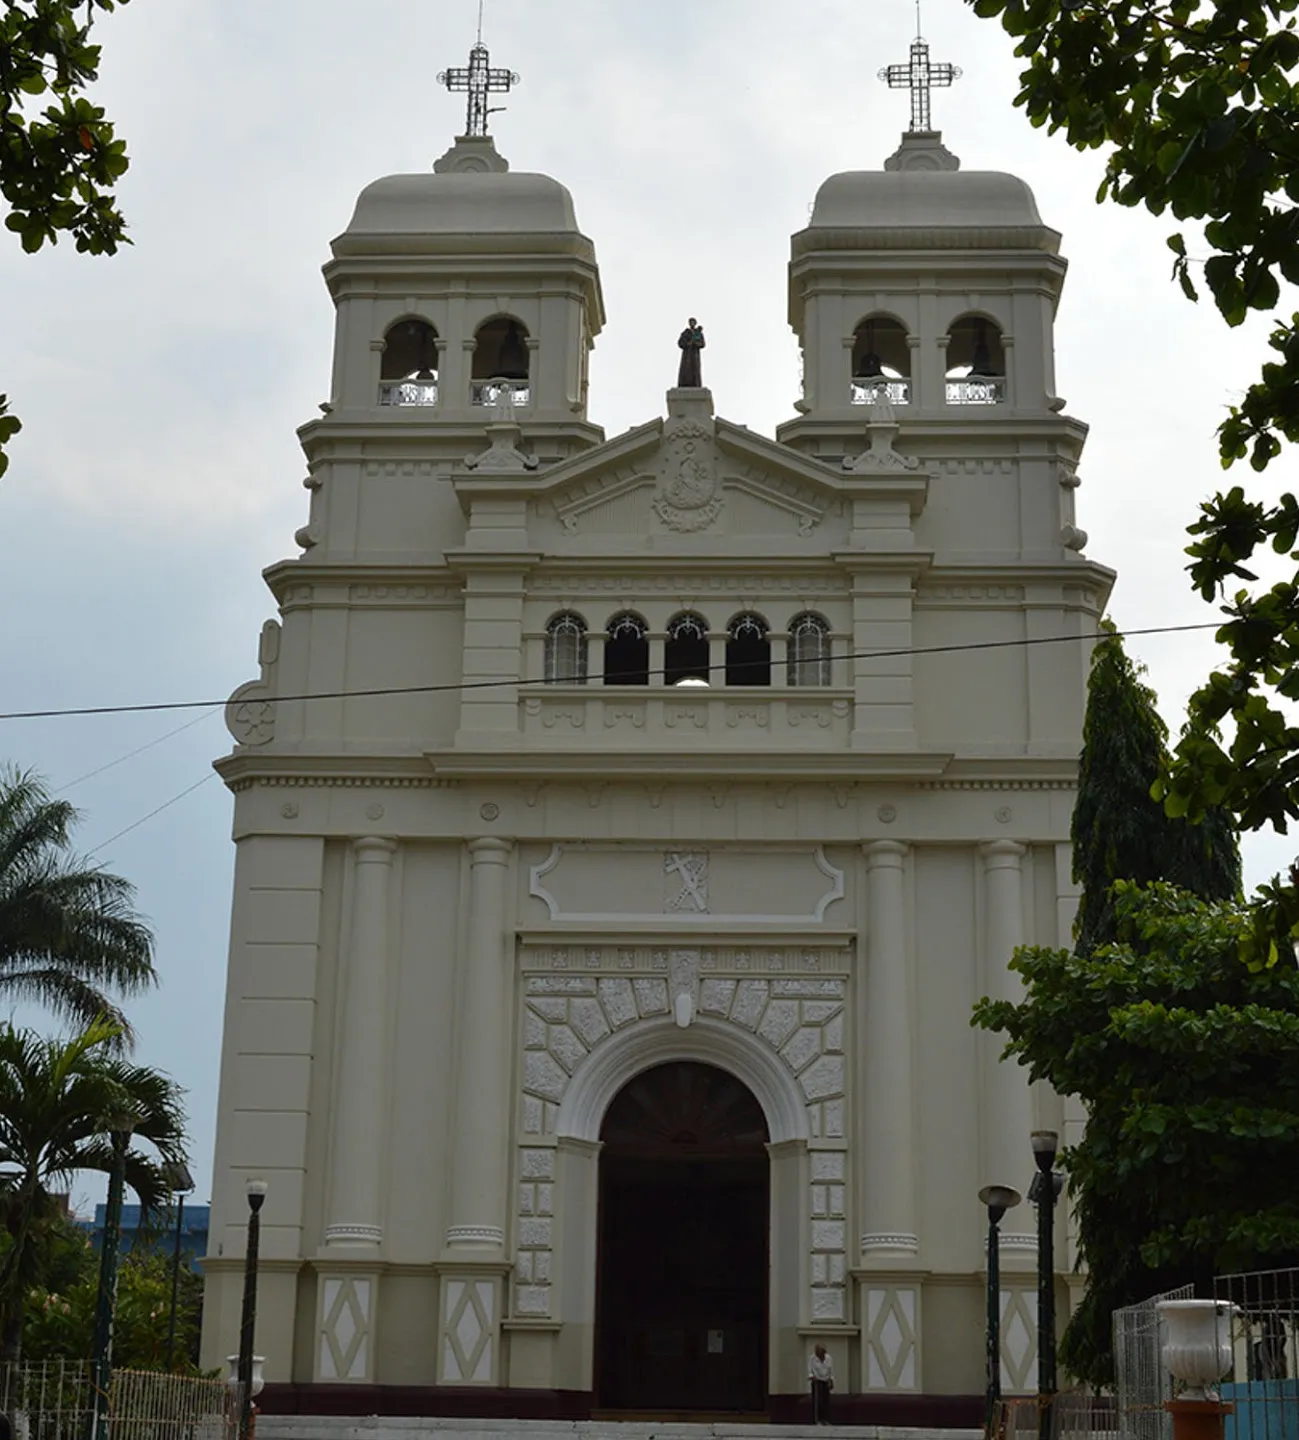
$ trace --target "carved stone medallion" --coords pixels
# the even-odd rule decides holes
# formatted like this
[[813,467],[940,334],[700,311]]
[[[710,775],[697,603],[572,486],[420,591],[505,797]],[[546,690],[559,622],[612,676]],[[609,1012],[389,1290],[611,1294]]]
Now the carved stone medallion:
[[702,424],[687,421],[672,432],[665,457],[662,484],[652,503],[652,508],[664,525],[675,531],[688,532],[700,530],[712,524],[720,513],[723,502],[720,482],[711,461],[711,432]]

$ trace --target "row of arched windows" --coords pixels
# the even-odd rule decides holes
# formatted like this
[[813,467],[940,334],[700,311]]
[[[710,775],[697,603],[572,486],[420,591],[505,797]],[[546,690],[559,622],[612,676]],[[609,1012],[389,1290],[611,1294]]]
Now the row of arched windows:
[[[709,624],[694,611],[680,612],[666,628],[661,676],[651,674],[649,628],[643,617],[630,610],[612,615],[604,630],[602,682],[607,685],[649,685],[652,678],[670,686],[705,686],[712,683]],[[768,686],[773,683],[771,631],[764,617],[747,611],[735,615],[726,628],[724,679],[727,686]],[[803,687],[831,685],[830,625],[824,617],[808,610],[793,617],[786,633],[785,684]],[[588,624],[579,614],[567,610],[552,617],[545,631],[544,678],[547,683],[585,683],[588,678]]]

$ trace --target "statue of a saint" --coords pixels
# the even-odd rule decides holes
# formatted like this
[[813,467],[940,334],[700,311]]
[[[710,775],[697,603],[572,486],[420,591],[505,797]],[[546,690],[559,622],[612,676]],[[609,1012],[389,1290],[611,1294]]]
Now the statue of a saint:
[[701,365],[701,352],[706,343],[703,331],[695,317],[690,317],[686,329],[681,333],[678,343],[682,352],[677,383],[679,388],[702,388]]

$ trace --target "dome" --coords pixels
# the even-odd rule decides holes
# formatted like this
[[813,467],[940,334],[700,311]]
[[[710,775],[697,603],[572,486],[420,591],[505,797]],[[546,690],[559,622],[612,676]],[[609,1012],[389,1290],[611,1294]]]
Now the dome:
[[947,170],[850,171],[828,177],[817,192],[809,228],[898,229],[973,228],[1002,230],[1029,227],[1040,230],[1043,224],[1030,188],[1025,182],[1007,173]]
[[466,170],[441,173],[393,175],[375,181],[362,190],[346,234],[350,236],[373,235],[474,235],[518,233],[579,233],[571,195],[563,185],[545,175],[521,172],[474,172]]

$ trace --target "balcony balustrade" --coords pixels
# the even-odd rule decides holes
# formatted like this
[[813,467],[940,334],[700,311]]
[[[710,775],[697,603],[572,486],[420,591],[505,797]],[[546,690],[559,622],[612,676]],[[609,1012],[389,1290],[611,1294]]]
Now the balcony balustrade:
[[1007,393],[1005,376],[970,376],[946,381],[946,402],[950,405],[989,405],[1005,403]]
[[381,406],[432,406],[437,403],[438,393],[438,385],[436,379],[426,381],[414,380],[382,381],[379,388],[379,402]]
[[854,405],[873,405],[883,401],[895,406],[911,404],[911,381],[906,377],[875,376],[867,378],[853,377],[850,387],[850,403]]
[[694,745],[704,742],[727,749],[835,749],[848,747],[852,720],[852,692],[847,690],[785,687],[760,688],[692,686],[655,687],[552,684],[520,687],[520,725],[527,743],[548,747],[579,748],[603,741],[613,748],[671,749],[683,743]]

